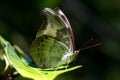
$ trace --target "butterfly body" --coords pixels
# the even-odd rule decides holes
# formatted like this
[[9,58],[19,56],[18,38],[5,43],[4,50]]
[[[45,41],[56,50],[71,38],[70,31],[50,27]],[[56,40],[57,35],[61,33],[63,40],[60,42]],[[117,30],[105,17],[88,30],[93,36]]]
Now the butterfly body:
[[30,50],[30,53],[33,60],[36,64],[38,66],[42,68],[48,68],[52,67],[53,68],[66,64],[70,63],[74,58],[76,56],[76,52],[74,50],[74,44],[73,46],[74,40],[72,39],[73,37],[73,33],[69,31],[73,31],[72,30],[69,23],[67,19],[60,9],[56,8],[58,9],[53,10],[49,8],[45,8],[43,11],[43,14],[46,18],[43,24],[40,28],[37,33],[36,38],[32,43]]

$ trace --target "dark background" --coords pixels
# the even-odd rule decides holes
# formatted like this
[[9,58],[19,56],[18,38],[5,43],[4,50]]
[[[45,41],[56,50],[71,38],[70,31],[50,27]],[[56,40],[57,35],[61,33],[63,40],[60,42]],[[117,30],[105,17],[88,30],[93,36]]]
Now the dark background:
[[[29,47],[32,41],[35,37],[36,33],[40,26],[42,22],[42,19],[40,15],[40,11],[46,7],[49,7],[53,9],[53,8],[58,7],[65,13],[69,20],[72,26],[75,37],[75,43],[76,49],[78,49],[92,38],[95,39],[88,45],[93,45],[99,43],[103,43],[103,45],[85,50],[81,51],[78,56],[77,59],[70,65],[83,65],[83,67],[74,71],[61,75],[65,78],[71,78],[68,80],[120,80],[120,28],[120,0],[0,0],[0,35],[1,35],[13,44],[16,44],[22,48],[25,52],[29,54]],[[60,79],[59,75],[57,80]]]

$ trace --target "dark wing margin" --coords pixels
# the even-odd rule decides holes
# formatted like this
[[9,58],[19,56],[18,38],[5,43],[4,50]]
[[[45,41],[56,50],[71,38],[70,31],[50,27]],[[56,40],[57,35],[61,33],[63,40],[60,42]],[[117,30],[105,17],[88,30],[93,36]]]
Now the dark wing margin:
[[66,27],[67,28],[71,38],[73,47],[73,52],[75,49],[75,47],[74,36],[71,26],[67,18],[63,12],[58,8],[55,8],[54,10],[58,16],[64,23]]

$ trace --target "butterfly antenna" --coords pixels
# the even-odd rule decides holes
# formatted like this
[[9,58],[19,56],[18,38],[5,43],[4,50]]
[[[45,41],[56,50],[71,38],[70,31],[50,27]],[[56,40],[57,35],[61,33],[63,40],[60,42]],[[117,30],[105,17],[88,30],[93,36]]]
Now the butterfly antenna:
[[90,46],[85,47],[78,50],[79,51],[81,51],[87,49],[98,46],[102,45],[104,43],[97,43],[97,44]]
[[90,40],[80,47],[82,48],[89,44],[92,40],[93,42],[93,38],[90,39]]
[[93,41],[93,38],[91,38],[88,42],[84,44],[81,48],[75,51],[75,53],[79,53],[80,51],[94,47],[102,45],[104,43],[98,43],[94,45],[85,47],[87,45],[92,41]]

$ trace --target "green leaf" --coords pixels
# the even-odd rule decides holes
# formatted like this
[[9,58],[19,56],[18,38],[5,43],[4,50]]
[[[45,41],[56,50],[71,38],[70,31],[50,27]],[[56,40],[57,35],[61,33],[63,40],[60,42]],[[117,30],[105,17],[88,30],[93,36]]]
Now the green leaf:
[[9,62],[11,66],[15,68],[19,74],[20,74],[24,77],[29,78],[35,80],[54,80],[57,75],[58,77],[58,75],[66,72],[71,71],[80,67],[82,66],[78,66],[62,70],[55,70],[51,71],[50,69],[46,70],[43,70],[39,68],[34,68],[29,66],[22,61],[15,51],[14,47],[7,41],[0,36],[0,44],[2,47],[5,53],[5,55],[6,55]]
[[53,80],[59,75],[63,73],[71,71],[79,68],[83,66],[77,66],[75,67],[74,67],[62,70],[49,71],[43,71],[48,74],[46,74],[46,75],[48,79],[49,80]]

